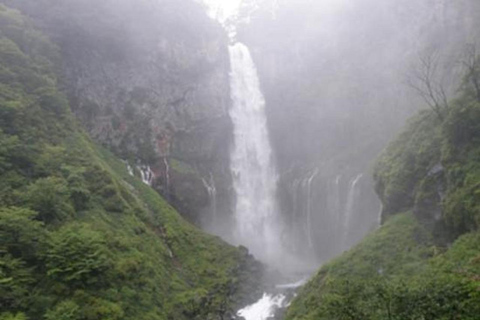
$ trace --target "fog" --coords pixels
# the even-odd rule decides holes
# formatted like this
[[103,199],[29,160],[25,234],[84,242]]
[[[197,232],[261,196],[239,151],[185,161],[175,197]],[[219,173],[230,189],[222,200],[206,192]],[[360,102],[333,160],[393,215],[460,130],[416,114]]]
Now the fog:
[[[381,219],[381,205],[374,191],[372,168],[375,159],[391,138],[404,126],[406,119],[418,110],[430,107],[417,78],[426,57],[433,58],[435,66],[431,78],[448,99],[454,96],[461,82],[462,66],[459,62],[469,46],[476,44],[478,39],[479,4],[474,1],[410,0],[400,2],[391,0],[268,0],[142,1],[140,6],[130,0],[97,2],[80,0],[53,6],[47,1],[18,3],[6,1],[30,14],[62,48],[66,67],[65,78],[76,114],[93,137],[111,148],[121,157],[133,159],[135,167],[148,169],[152,185],[192,223],[237,245],[246,245],[258,257],[273,266],[279,263],[267,259],[263,247],[276,252],[276,261],[284,256],[303,273],[309,272],[353,245],[378,226]],[[239,58],[250,69],[233,71],[232,48],[240,43],[245,47]],[[257,112],[243,117],[233,111],[236,104]],[[188,170],[196,171],[198,178],[187,177]]]
[[260,85],[266,101],[267,122],[279,179],[277,197],[279,211],[278,218],[283,228],[277,237],[283,250],[294,252],[299,260],[305,259],[309,264],[318,265],[347,249],[377,227],[381,218],[381,206],[374,193],[371,171],[375,159],[391,138],[404,126],[406,119],[420,109],[430,107],[418,82],[423,60],[428,58],[435,64],[431,81],[444,92],[447,100],[453,98],[461,82],[462,67],[460,62],[469,45],[476,43],[475,18],[479,13],[479,6],[473,1],[462,1],[454,4],[446,1],[383,1],[375,0],[353,1],[306,1],[243,1],[239,12],[226,24],[237,26],[237,34],[234,40],[245,43],[251,51],[260,79]]
[[[24,10],[40,28],[46,32],[61,49],[63,70],[61,82],[79,122],[90,136],[126,162],[132,176],[136,167],[144,182],[151,186],[188,221],[236,246],[244,246],[271,271],[281,288],[291,288],[289,282],[300,283],[323,264],[352,247],[381,224],[383,207],[376,193],[372,172],[377,157],[413,114],[420,111],[454,98],[465,71],[461,61],[480,40],[480,2],[476,0],[198,0],[113,0],[107,1],[79,0],[61,3],[51,0],[18,2],[6,0],[7,4]],[[243,311],[263,310],[265,319],[271,312],[267,305],[281,305],[286,297],[264,294],[261,305]]]

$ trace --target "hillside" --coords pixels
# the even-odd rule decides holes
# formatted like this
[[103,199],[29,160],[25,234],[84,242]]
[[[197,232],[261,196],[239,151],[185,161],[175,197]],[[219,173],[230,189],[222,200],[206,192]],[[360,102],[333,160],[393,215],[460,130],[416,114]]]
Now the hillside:
[[217,210],[225,213],[221,217],[228,221],[231,204],[231,196],[228,191],[231,184],[228,168],[231,125],[227,112],[229,103],[229,82],[228,39],[221,26],[208,17],[199,1],[185,0],[68,0],[2,0],[0,2],[17,9],[30,18],[34,24],[58,46],[63,60],[62,79],[73,113],[91,138],[134,166],[149,167],[154,175],[152,186],[186,219],[201,227],[208,227],[214,218],[208,193],[203,182],[213,180],[218,191]]
[[286,319],[437,319],[477,319],[480,312],[480,239],[478,231],[480,219],[480,103],[474,83],[480,74],[478,58],[465,77],[458,97],[442,109],[440,116],[429,110],[422,111],[410,121],[404,132],[391,143],[377,161],[374,176],[377,192],[383,203],[383,226],[352,249],[324,266],[301,291],[289,309]]
[[125,163],[91,141],[74,119],[59,79],[62,63],[58,48],[17,11],[0,6],[0,291],[0,319],[218,319],[231,314],[232,310],[253,297],[246,287],[258,288],[261,268],[245,250],[231,247],[218,238],[206,235],[188,223],[152,189],[130,174]]

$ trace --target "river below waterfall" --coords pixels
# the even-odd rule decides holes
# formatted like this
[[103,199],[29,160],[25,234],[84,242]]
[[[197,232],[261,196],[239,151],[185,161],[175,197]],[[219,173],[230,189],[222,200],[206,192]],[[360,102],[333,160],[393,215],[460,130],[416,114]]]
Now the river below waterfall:
[[241,309],[237,312],[237,316],[242,318],[245,320],[267,320],[276,319],[278,315],[281,315],[289,305],[291,301],[296,295],[296,290],[307,282],[307,276],[298,281],[291,283],[281,284],[277,285],[268,292],[265,292],[261,298],[256,302]]

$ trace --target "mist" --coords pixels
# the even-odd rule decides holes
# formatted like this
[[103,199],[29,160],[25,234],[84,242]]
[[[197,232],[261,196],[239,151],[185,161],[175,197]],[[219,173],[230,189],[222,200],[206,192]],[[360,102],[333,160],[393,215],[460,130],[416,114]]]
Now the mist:
[[[0,301],[13,314],[50,319],[66,305],[57,292],[63,292],[75,310],[83,310],[87,298],[79,298],[82,289],[115,305],[116,319],[131,319],[139,315],[153,319],[304,319],[322,314],[318,319],[343,319],[343,304],[365,313],[381,310],[365,319],[383,319],[382,303],[375,300],[366,312],[352,291],[379,298],[411,290],[442,291],[444,278],[411,284],[414,278],[407,256],[430,274],[430,259],[449,259],[443,256],[461,236],[476,233],[478,221],[478,189],[476,155],[478,136],[476,107],[480,101],[480,69],[477,57],[480,43],[480,2],[473,0],[119,0],[98,1],[90,0],[1,0],[0,28],[5,54],[0,56],[7,90],[0,114],[6,119],[17,110],[18,121],[0,121],[0,175],[5,174],[5,185],[0,184],[1,208],[24,207],[39,213],[28,221],[39,221],[51,238],[76,222],[100,226],[93,245],[115,249],[110,257],[122,257],[101,267],[110,270],[102,279],[69,284],[48,270],[54,241],[45,240],[45,252],[31,257],[8,251],[8,258],[23,259],[20,265],[44,272],[51,282],[31,278],[23,284],[45,283],[50,301],[30,312],[24,305]],[[173,275],[162,288],[148,284],[153,303],[146,300],[144,310],[125,307],[142,285],[135,283],[101,287],[111,279],[123,281],[143,267],[160,266],[139,275]],[[36,203],[33,194],[42,178],[59,185],[51,193],[66,194],[68,218],[40,217],[43,211],[61,208],[51,200]],[[36,152],[43,150],[49,155],[12,156],[16,139]],[[18,111],[19,105],[55,105],[46,111]],[[129,247],[139,251],[136,259],[121,256]],[[130,240],[109,240],[116,229]],[[62,98],[44,98],[45,92],[53,92]],[[59,112],[58,101],[64,101],[66,113]],[[10,65],[12,55],[25,62]],[[49,130],[49,125],[57,125],[58,137]],[[95,154],[89,161],[80,157],[90,153]],[[401,271],[386,262],[395,261]],[[28,134],[15,127],[32,129]],[[441,270],[449,276],[456,272]]]

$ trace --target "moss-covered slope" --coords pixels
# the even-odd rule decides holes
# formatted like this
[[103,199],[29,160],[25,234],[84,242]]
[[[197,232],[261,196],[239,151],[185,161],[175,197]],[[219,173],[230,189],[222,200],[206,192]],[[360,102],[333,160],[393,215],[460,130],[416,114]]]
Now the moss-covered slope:
[[375,170],[376,189],[384,205],[383,214],[384,225],[354,248],[334,261],[324,266],[319,272],[300,292],[288,311],[286,319],[403,319],[478,319],[480,314],[480,236],[478,230],[480,222],[480,104],[467,78],[459,98],[451,102],[449,108],[443,110],[443,116],[439,117],[432,112],[424,111],[411,120],[405,131],[387,148],[378,161]]
[[420,225],[410,212],[390,218],[387,223],[356,247],[323,267],[310,283],[303,288],[288,310],[287,319],[318,320],[357,319],[403,319],[477,319],[480,312],[480,237],[478,232],[467,234],[458,239],[452,247],[446,252],[434,245],[428,231]]
[[239,301],[249,297],[240,284],[255,285],[253,274],[259,274],[260,268],[245,251],[231,247],[217,238],[206,235],[185,222],[157,193],[136,178],[129,175],[125,165],[108,152],[98,147],[80,130],[71,114],[68,102],[59,89],[56,68],[60,65],[58,50],[18,12],[0,5],[0,319],[202,319],[219,319],[230,312]]

